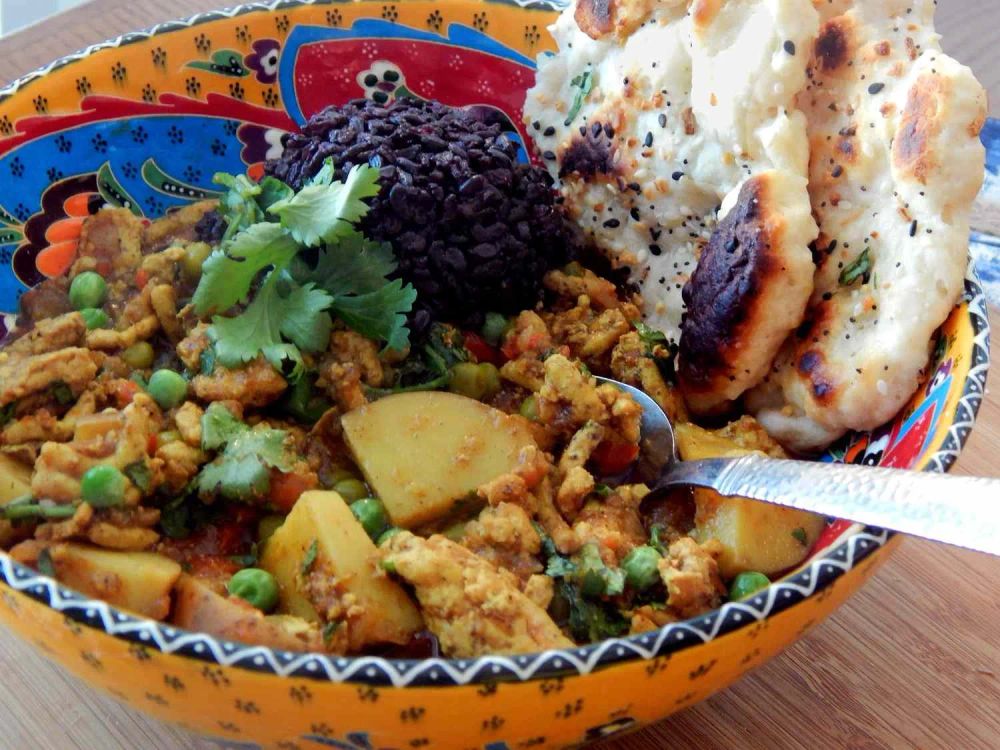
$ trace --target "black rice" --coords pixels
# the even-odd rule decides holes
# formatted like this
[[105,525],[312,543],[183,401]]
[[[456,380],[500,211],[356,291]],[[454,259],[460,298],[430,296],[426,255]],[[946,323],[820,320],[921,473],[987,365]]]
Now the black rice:
[[342,179],[353,164],[369,164],[380,169],[382,189],[361,226],[368,238],[391,242],[399,264],[397,275],[415,285],[419,295],[413,321],[418,328],[435,319],[477,325],[487,310],[511,313],[531,306],[541,298],[543,273],[568,261],[575,251],[575,234],[556,203],[551,178],[543,168],[516,163],[517,145],[503,131],[496,111],[485,107],[470,111],[451,108],[438,103],[404,98],[384,106],[362,99],[340,106],[332,106],[314,115],[300,132],[286,137],[283,156],[266,164],[265,171],[298,190],[332,156],[336,179]]

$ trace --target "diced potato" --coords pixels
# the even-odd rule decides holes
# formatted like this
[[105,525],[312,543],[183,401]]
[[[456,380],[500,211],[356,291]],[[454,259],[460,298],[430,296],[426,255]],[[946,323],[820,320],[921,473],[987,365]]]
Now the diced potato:
[[[309,491],[302,494],[286,519],[266,543],[259,565],[273,574],[280,586],[280,610],[312,622],[342,622],[346,628],[346,636],[350,650],[356,651],[371,643],[406,643],[424,624],[417,608],[402,588],[388,577],[377,565],[375,546],[344,500],[335,492]],[[315,548],[315,559],[309,564],[310,550]]]
[[[723,497],[711,490],[695,489],[695,529],[692,535],[701,542],[715,537],[722,545],[723,551],[719,559],[720,572],[726,579],[749,569],[771,575],[795,566],[802,561],[825,525],[824,517],[803,511],[740,498]],[[678,449],[682,459],[689,460],[718,457],[736,457],[760,451],[774,456],[782,455],[780,449],[750,417],[744,417],[739,422],[717,431],[709,431],[691,424],[679,424],[675,426]]]
[[[14,499],[30,493],[31,467],[7,455],[0,453],[0,506],[4,505]],[[0,547],[7,548],[18,539],[30,533],[30,527],[24,525],[18,529],[9,521],[5,519],[0,519]]]
[[57,579],[69,587],[132,612],[155,619],[163,619],[169,614],[171,603],[171,592],[181,573],[181,566],[171,559],[154,553],[110,551],[76,544],[57,544],[50,548],[51,558]]
[[31,467],[5,454],[0,453],[0,506],[13,499],[26,494],[30,494],[31,474]]
[[467,397],[445,392],[419,392],[393,395],[352,411],[342,417],[345,440],[375,493],[382,499],[393,524],[406,528],[412,528],[447,515],[456,501],[475,491],[477,487],[516,468],[520,450],[535,443],[524,420],[506,414]]
[[332,647],[334,643],[324,643],[319,627],[314,623],[289,615],[266,615],[239,599],[225,597],[215,592],[210,584],[190,575],[182,574],[176,585],[176,600],[172,621],[175,625],[189,630],[208,633],[223,638],[288,650],[324,650]]

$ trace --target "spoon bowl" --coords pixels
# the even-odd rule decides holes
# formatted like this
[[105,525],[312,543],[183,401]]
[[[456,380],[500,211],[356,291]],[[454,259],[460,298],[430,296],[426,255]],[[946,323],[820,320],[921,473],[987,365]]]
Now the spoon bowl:
[[651,397],[634,387],[609,378],[597,377],[598,382],[611,384],[629,393],[642,408],[640,454],[628,478],[651,487],[645,501],[655,501],[677,486],[697,486],[712,489],[724,496],[737,496],[854,521],[1000,556],[1000,479],[954,476],[915,471],[813,461],[770,458],[761,454],[690,461],[678,461],[673,426],[664,411]]

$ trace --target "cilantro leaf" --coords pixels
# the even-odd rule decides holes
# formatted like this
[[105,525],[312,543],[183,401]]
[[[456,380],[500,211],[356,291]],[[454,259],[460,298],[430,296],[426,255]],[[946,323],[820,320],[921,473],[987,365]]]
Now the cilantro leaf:
[[628,629],[628,623],[618,611],[602,603],[586,600],[579,589],[564,579],[557,581],[556,589],[558,596],[568,607],[567,624],[571,633],[576,640],[582,642],[593,642],[624,634]]
[[201,418],[202,439],[201,444],[203,450],[215,450],[223,446],[247,429],[246,425],[238,419],[222,404],[218,402],[213,402],[207,408]]
[[655,346],[667,346],[668,342],[665,334],[661,331],[652,328],[641,321],[637,320],[632,322],[641,340],[650,352]]
[[416,290],[409,284],[403,285],[402,281],[396,280],[384,285],[380,290],[363,295],[334,297],[331,307],[333,313],[352,329],[369,338],[385,341],[388,349],[401,350],[409,344],[409,331],[406,325],[405,314],[411,310],[417,295]]
[[333,295],[372,293],[380,289],[386,284],[387,278],[397,267],[390,244],[368,241],[357,232],[341,238],[335,243],[323,249],[319,254],[316,268],[300,275],[301,281],[312,281]]
[[202,275],[192,300],[197,314],[204,314],[212,310],[226,311],[247,296],[255,279],[260,272],[269,267],[285,268],[299,252],[299,245],[286,231],[276,224],[260,223],[247,228],[210,255],[203,265]]
[[313,539],[306,550],[300,566],[301,573],[305,575],[309,573],[316,561],[318,554],[318,539]]
[[216,459],[202,468],[197,479],[198,492],[202,495],[210,495],[217,492],[223,497],[230,500],[248,501],[265,496],[270,487],[270,468],[290,472],[294,463],[285,448],[286,432],[261,425],[250,428],[230,415],[226,418],[219,410],[229,412],[222,406],[213,404],[202,418],[203,433],[202,445],[220,447],[224,442],[225,448]]
[[870,276],[872,267],[872,263],[870,255],[870,248],[866,247],[861,254],[845,267],[841,273],[838,280],[840,285],[848,286],[854,283],[857,279],[861,278],[863,284],[868,283]]
[[265,211],[277,201],[287,199],[294,195],[294,190],[289,186],[283,182],[272,176],[267,175],[259,182],[260,192],[256,197],[256,202],[260,209]]
[[379,170],[365,165],[355,165],[348,174],[343,183],[337,182],[328,184],[314,183],[305,186],[293,196],[277,201],[268,208],[268,213],[277,216],[285,227],[297,241],[309,247],[316,247],[322,242],[330,243],[355,231],[353,225],[367,213],[369,207],[361,199],[377,195],[380,188],[378,182]]
[[236,317],[215,317],[209,332],[215,341],[216,355],[219,362],[228,367],[237,367],[262,353],[275,368],[281,370],[284,359],[294,361],[296,371],[304,366],[297,348],[282,341],[282,333],[296,345],[308,351],[320,351],[328,344],[332,321],[325,309],[330,306],[332,299],[325,291],[317,289],[310,283],[302,287],[290,281],[291,291],[287,297],[283,297],[279,288],[278,278],[273,271],[244,312]]
[[576,88],[573,101],[564,123],[564,126],[569,126],[579,113],[585,99],[592,89],[593,85],[593,77],[591,71],[587,70],[581,75],[575,76],[570,83],[570,88]]
[[316,288],[314,284],[308,283],[301,286],[295,285],[289,295],[284,299],[280,330],[282,334],[303,350],[316,352],[326,348],[329,343],[332,320],[325,311],[333,300],[325,290]]
[[215,342],[217,361],[227,367],[234,368],[254,359],[258,354],[282,343],[280,337],[281,312],[278,308],[280,299],[273,279],[270,275],[253,300],[240,315],[228,318],[219,316],[214,317],[209,333]]
[[320,171],[309,180],[308,184],[315,185],[330,185],[334,177],[334,169],[332,157],[327,157],[324,161]]
[[264,219],[263,212],[256,199],[261,193],[261,187],[243,174],[235,175],[220,172],[213,175],[213,182],[228,189],[220,199],[217,211],[228,222],[223,240],[227,240],[239,232]]

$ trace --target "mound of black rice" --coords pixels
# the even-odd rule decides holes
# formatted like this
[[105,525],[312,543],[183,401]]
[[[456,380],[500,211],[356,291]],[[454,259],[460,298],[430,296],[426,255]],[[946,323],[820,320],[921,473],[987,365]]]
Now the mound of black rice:
[[404,98],[383,106],[364,99],[325,109],[312,117],[299,134],[287,135],[282,156],[266,164],[265,172],[298,189],[332,156],[338,180],[355,164],[369,164],[380,169],[382,187],[361,227],[369,238],[391,243],[399,264],[397,275],[415,285],[419,295],[413,321],[419,330],[433,319],[477,325],[486,311],[512,313],[532,306],[542,295],[541,281],[545,271],[565,263],[574,253],[575,234],[557,205],[551,178],[543,168],[516,163],[517,145],[504,132],[495,109],[461,110],[434,102]]

